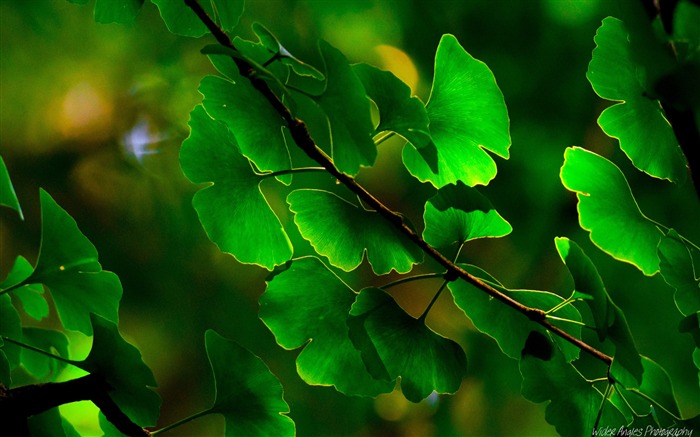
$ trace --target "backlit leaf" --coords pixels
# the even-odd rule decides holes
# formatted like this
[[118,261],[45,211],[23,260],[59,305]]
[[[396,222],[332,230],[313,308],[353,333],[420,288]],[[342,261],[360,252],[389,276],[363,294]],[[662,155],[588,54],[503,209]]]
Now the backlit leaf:
[[99,316],[91,314],[91,320],[94,332],[92,348],[85,360],[72,362],[74,365],[90,373],[102,376],[113,389],[107,393],[124,413],[134,422],[141,426],[151,426],[155,424],[159,416],[161,400],[157,393],[150,388],[157,385],[154,377],[151,371],[142,360],[139,350],[134,346],[125,341],[119,332],[116,324]]
[[700,310],[700,278],[696,278],[696,273],[692,257],[688,248],[682,240],[678,233],[673,230],[669,230],[665,236],[661,238],[658,248],[658,254],[660,261],[659,266],[660,272],[666,283],[675,288],[676,291],[674,297],[676,305],[682,314],[689,315],[694,312]]
[[589,295],[594,298],[586,301],[594,318],[599,340],[610,339],[615,345],[616,349],[610,375],[627,387],[636,387],[641,383],[643,370],[641,358],[633,340],[632,335],[623,312],[611,299],[595,266],[590,259],[576,243],[566,238],[558,237],[555,242],[559,254],[573,278],[575,290]]
[[260,299],[259,316],[274,335],[278,344],[287,349],[294,349],[305,346],[297,359],[297,371],[305,383],[313,385],[333,385],[340,392],[349,395],[373,396],[391,391],[395,385],[391,382],[374,380],[367,371],[360,355],[349,339],[346,321],[357,294],[331,271],[326,268],[318,258],[306,257],[293,260],[288,267],[268,280],[267,289]]
[[[193,37],[200,37],[209,32],[208,29],[191,9],[186,5],[184,1],[160,0],[151,0],[159,9],[161,16],[167,27],[172,33],[184,36]],[[244,0],[198,0],[199,3],[207,13],[224,31],[229,32],[233,30],[237,25],[244,9]]]
[[418,148],[423,147],[428,144],[430,140],[429,121],[425,106],[417,97],[411,95],[411,89],[404,83],[390,72],[381,70],[375,67],[365,64],[353,64],[353,71],[361,80],[368,97],[375,102],[379,111],[380,119],[376,132],[389,131],[397,133]]
[[401,389],[407,400],[414,402],[419,402],[435,391],[439,393],[453,393],[458,390],[467,370],[467,358],[459,344],[436,333],[426,326],[424,320],[412,318],[394,300],[390,295],[378,288],[367,288],[361,291],[352,307],[349,323],[352,341],[360,350],[368,368],[374,369],[383,368],[386,375],[393,380],[401,376]]
[[[29,284],[11,291],[20,301],[25,312],[31,317],[37,320],[41,320],[49,314],[49,309],[48,304],[43,294],[43,287],[39,284]],[[29,262],[23,256],[18,256],[6,279],[0,285],[0,289],[6,289],[22,282],[31,275],[33,268]]]
[[[38,328],[27,327],[23,329],[22,341],[26,344],[33,346],[37,348],[65,358],[69,357],[68,346],[68,339],[65,334],[59,331]],[[21,348],[21,362],[26,371],[38,379],[45,379],[50,376],[54,378],[58,375],[59,371],[65,367],[66,363],[46,356],[24,348]]]
[[11,182],[7,168],[2,157],[0,155],[0,205],[4,205],[17,211],[21,219],[23,219],[23,214],[13,186]]
[[624,23],[616,18],[609,17],[604,19],[595,36],[596,47],[588,68],[587,77],[596,93],[602,98],[620,102],[608,108],[600,115],[598,122],[602,129],[611,137],[619,139],[621,148],[637,168],[655,177],[668,179],[675,182],[682,182],[687,174],[685,160],[680,149],[672,128],[664,116],[659,102],[646,94],[641,82],[642,68],[634,62],[628,33]]
[[261,436],[295,436],[295,423],[287,415],[289,408],[283,397],[282,385],[261,359],[236,343],[221,336],[213,330],[208,330],[205,335],[206,349],[215,380],[215,401],[209,412],[222,414],[225,419],[225,436]]
[[325,191],[304,189],[291,192],[287,198],[291,210],[295,215],[294,219],[303,237],[310,241],[316,252],[328,258],[331,264],[346,271],[354,270],[362,261],[365,252],[374,272],[379,275],[389,273],[393,269],[400,273],[405,273],[411,270],[413,265],[422,261],[423,254],[420,249],[377,213],[349,203],[332,193]]
[[58,408],[53,408],[41,413],[30,417],[27,422],[29,427],[30,435],[34,436],[39,434],[43,437],[80,437],[80,434],[76,431],[72,425],[61,416]]
[[[508,307],[465,281],[451,281],[448,286],[452,293],[455,303],[469,318],[477,329],[491,337],[497,342],[504,354],[514,359],[519,359],[530,332],[535,331],[544,335],[545,329],[530,320],[524,315]],[[564,299],[555,294],[543,291],[525,290],[508,290],[486,272],[476,266],[466,265],[460,265],[470,273],[484,280],[498,290],[522,304],[533,308],[537,308],[547,311],[561,304]],[[579,349],[559,337],[555,337],[557,345],[564,352],[567,362],[579,357]],[[568,305],[559,309],[556,313],[557,317],[569,320],[581,321],[581,316],[573,306]],[[581,328],[578,324],[553,322],[578,339],[581,335]]]
[[361,81],[354,73],[343,53],[324,41],[320,41],[319,46],[325,67],[325,91],[315,100],[327,115],[331,133],[331,156],[336,167],[342,172],[352,176],[356,175],[362,166],[368,167],[374,164],[377,154],[376,147],[372,139],[373,129],[370,114],[370,102],[366,95]]
[[617,259],[633,264],[645,274],[651,276],[658,271],[659,261],[656,251],[662,232],[640,210],[624,176],[617,166],[603,157],[581,148],[573,147],[565,150],[565,161],[560,174],[563,185],[569,190],[577,193],[579,220],[581,227],[590,232],[590,240],[604,251]]
[[[632,390],[625,396],[628,401],[636,412],[644,414],[653,412],[661,427],[666,428],[674,425],[675,421],[673,415],[680,417],[681,415],[674,395],[670,377],[666,371],[658,364],[646,357],[642,357],[642,363],[644,371],[642,383],[637,390]],[[650,402],[646,397],[650,398],[663,407],[652,410]],[[647,397],[636,396],[634,393],[642,392]],[[671,414],[667,413],[663,408],[669,411]]]
[[429,182],[439,188],[461,180],[466,186],[485,185],[497,174],[496,164],[486,150],[507,159],[510,145],[509,120],[503,96],[490,69],[482,62],[468,54],[453,35],[443,35],[436,53],[434,78],[430,98],[426,106],[433,145],[418,150],[409,144],[404,147],[403,161],[410,173],[423,182]]
[[116,274],[101,269],[96,248],[80,231],[74,219],[52,199],[48,193],[41,189],[40,193],[42,224],[42,236],[38,259],[31,275],[22,282],[26,284],[43,284],[49,288],[60,319],[66,328],[80,331],[88,335],[92,335],[92,327],[89,314],[94,313],[114,322],[118,322],[118,307],[122,292],[122,286]]
[[279,220],[268,204],[258,186],[262,178],[253,172],[250,163],[240,152],[234,137],[225,125],[210,118],[202,106],[197,106],[191,113],[189,124],[191,129],[190,136],[183,142],[180,154],[181,167],[186,176],[194,183],[210,184],[196,193],[193,199],[193,203],[208,237],[224,252],[230,253],[241,262],[257,264],[269,269],[290,259],[292,254],[291,244]]
[[317,79],[322,79],[323,75],[312,66],[301,61],[290,53],[269,30],[259,23],[253,23],[252,29],[259,39],[260,43],[268,52],[271,56],[268,60],[275,57],[284,64],[288,65],[298,74],[304,76],[311,76]]
[[488,237],[502,237],[513,231],[510,225],[493,207],[490,201],[475,189],[458,182],[456,185],[448,185],[443,187],[426,203],[424,212],[425,228],[423,232],[423,238],[434,247],[443,248],[455,243],[459,246],[464,242],[474,239]]

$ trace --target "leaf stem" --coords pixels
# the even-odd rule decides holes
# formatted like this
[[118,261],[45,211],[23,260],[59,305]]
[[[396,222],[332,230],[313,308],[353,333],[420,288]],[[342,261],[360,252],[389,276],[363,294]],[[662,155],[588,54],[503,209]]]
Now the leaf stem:
[[386,133],[380,137],[378,139],[374,140],[375,146],[378,146],[385,141],[389,139],[395,135],[395,132],[391,131]]
[[64,358],[58,355],[55,355],[35,347],[13,339],[5,336],[0,336],[2,340],[7,342],[43,355],[74,366],[77,365],[75,361]]
[[609,396],[613,386],[612,384],[608,384],[607,386],[599,407],[596,419],[594,425],[593,430],[597,429],[599,425],[605,403]]
[[418,319],[420,321],[425,322],[427,315],[441,294],[442,292],[450,281],[449,280],[445,280],[434,296],[431,301],[428,305],[427,307]]
[[661,404],[646,394],[642,392],[637,389],[626,389],[626,390],[639,396],[650,402],[671,416],[676,420],[680,421],[684,420],[682,418],[677,416],[671,412]]
[[211,408],[206,410],[202,411],[182,419],[178,421],[157,430],[151,431],[150,435],[153,436],[166,432],[189,422],[198,418],[212,413]]
[[280,176],[289,174],[293,174],[313,172],[324,172],[327,170],[322,167],[305,167],[301,168],[295,168],[291,169],[283,170],[267,173],[260,173],[259,176],[264,179],[267,178]]
[[419,280],[429,279],[443,277],[445,273],[427,273],[425,274],[421,274],[403,278],[397,280],[386,284],[379,287],[381,289],[385,290],[389,288],[403,284],[409,282]]
[[12,291],[20,288],[23,286],[28,285],[23,281],[19,283],[11,286],[5,289],[0,290],[0,296],[4,294],[8,293]]
[[570,319],[562,318],[550,315],[547,315],[546,318],[548,319],[560,321],[575,324],[592,330],[596,329],[580,321]]

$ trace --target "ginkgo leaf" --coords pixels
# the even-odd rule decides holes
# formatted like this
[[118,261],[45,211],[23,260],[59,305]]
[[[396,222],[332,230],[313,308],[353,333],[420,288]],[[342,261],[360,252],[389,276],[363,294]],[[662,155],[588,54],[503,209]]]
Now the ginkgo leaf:
[[287,170],[291,168],[291,159],[283,133],[284,121],[260,92],[253,88],[249,81],[239,77],[233,82],[219,77],[207,76],[201,82],[199,90],[204,97],[203,104],[206,111],[211,117],[224,123],[229,129],[235,138],[241,153],[253,162],[260,171],[272,171]]
[[[556,428],[557,432],[563,436],[592,436],[601,405],[603,407],[597,429],[618,429],[627,424],[625,417],[609,400],[603,400],[603,394],[594,387],[592,382],[585,379],[572,364],[568,363],[558,348],[552,347],[552,356],[546,360],[538,358],[529,353],[526,348],[523,353],[520,363],[520,371],[523,377],[523,381],[521,390],[524,397],[536,403],[551,401],[547,406],[545,413],[545,419]],[[541,336],[542,334],[534,332],[532,336]],[[543,341],[548,341],[544,336]]]
[[[12,292],[20,301],[25,312],[31,317],[37,320],[41,320],[49,314],[49,309],[48,304],[43,294],[43,287],[39,284],[28,284],[12,290]],[[22,256],[18,256],[6,279],[0,285],[0,290],[7,289],[21,283],[32,274],[33,268],[29,262]]]
[[[65,358],[69,358],[68,343],[68,339],[64,333],[59,331],[29,327],[25,327],[22,331],[22,342],[61,357]],[[66,363],[35,352],[28,349],[21,348],[21,357],[22,367],[29,373],[38,379],[45,379],[50,376],[54,378],[58,375],[59,371],[65,367]]]
[[351,176],[356,175],[363,166],[368,167],[373,165],[376,159],[377,151],[372,136],[374,129],[371,121],[370,104],[361,81],[354,73],[343,53],[324,41],[319,41],[319,47],[325,66],[325,88],[322,94],[314,99],[326,113],[331,133],[331,148],[330,153],[337,169]]
[[355,349],[348,335],[347,319],[356,296],[355,292],[331,271],[327,269],[319,259],[314,257],[304,257],[292,261],[288,267],[268,280],[267,289],[260,299],[259,317],[275,336],[277,343],[287,349],[304,348],[297,358],[297,370],[302,379],[309,385],[333,385],[340,392],[349,395],[374,396],[391,391],[394,386],[393,382],[377,381],[367,372],[359,352]]
[[[643,356],[641,361],[644,370],[642,383],[637,390],[632,390],[625,397],[636,412],[640,414],[653,413],[660,426],[664,428],[668,428],[675,424],[674,416],[681,417],[680,411],[675,398],[670,377],[664,368],[649,358]],[[650,400],[656,404],[664,407],[662,408],[652,408],[650,404]],[[642,393],[646,396],[636,396],[635,393]]]
[[610,339],[615,345],[616,350],[610,372],[613,378],[629,388],[638,386],[642,381],[643,368],[641,358],[634,341],[623,311],[612,301],[594,264],[581,248],[574,242],[566,238],[559,237],[555,239],[555,244],[561,258],[573,278],[575,290],[590,295],[594,299],[586,300],[594,319],[599,340]]
[[261,24],[256,22],[252,26],[253,31],[259,39],[261,45],[270,53],[271,57],[275,57],[281,62],[291,67],[298,75],[307,76],[311,76],[317,79],[322,79],[324,75],[312,66],[301,61],[290,53],[268,29]]
[[375,67],[365,64],[357,64],[352,66],[353,71],[361,80],[367,95],[377,106],[380,117],[376,132],[389,131],[399,134],[417,148],[425,147],[430,141],[429,121],[425,105],[416,97],[411,95],[411,89],[403,82],[390,72],[381,70]]
[[23,218],[23,214],[17,197],[6,166],[2,157],[0,155],[0,204],[16,210],[22,220]]
[[367,210],[360,206],[354,205],[327,191],[303,189],[293,191],[287,198],[291,211],[295,214],[294,219],[303,237],[309,241],[317,253],[328,258],[331,264],[346,271],[355,270],[361,263],[365,252],[374,272],[380,275],[388,273],[393,269],[400,273],[405,273],[411,270],[413,265],[422,261],[422,251],[376,212]]
[[[169,31],[179,35],[191,37],[200,37],[209,32],[207,28],[194,12],[186,5],[184,1],[160,0],[150,0],[158,7],[161,16]],[[244,0],[198,0],[199,3],[211,18],[226,32],[232,31],[237,25],[244,9]]]
[[29,436],[40,435],[43,437],[80,437],[80,435],[71,424],[62,417],[58,408],[53,408],[46,411],[28,418],[27,423],[29,430]]
[[623,22],[613,17],[606,17],[595,35],[596,46],[586,75],[595,92],[602,98],[620,102],[604,110],[597,121],[606,134],[619,140],[621,148],[637,168],[655,177],[668,179],[675,182],[682,182],[687,176],[686,164],[672,128],[666,119],[659,103],[656,99],[649,97],[640,81],[640,67],[634,61],[628,33]]
[[679,331],[685,333],[690,333],[693,337],[697,346],[700,347],[700,310],[696,312],[687,316],[682,319],[679,325]]
[[414,402],[419,402],[435,391],[439,393],[453,393],[458,390],[467,371],[467,360],[464,352],[459,344],[436,333],[426,326],[424,320],[411,317],[399,306],[389,294],[378,288],[366,288],[361,291],[352,307],[348,324],[353,343],[361,352],[368,369],[382,368],[391,380],[401,377],[401,389],[407,400]]
[[262,177],[253,172],[249,160],[241,155],[234,137],[224,124],[210,118],[202,106],[197,106],[191,113],[189,124],[191,131],[190,136],[183,142],[180,154],[181,167],[186,176],[194,183],[206,183],[210,184],[193,195],[193,205],[208,236],[224,252],[231,253],[239,262],[257,264],[269,269],[290,259],[292,255],[292,246],[279,220],[268,204],[259,187]]
[[477,60],[467,53],[454,36],[449,34],[443,36],[436,52],[434,78],[430,97],[426,106],[433,145],[418,150],[408,143],[403,149],[403,162],[410,173],[423,182],[429,182],[439,188],[461,180],[466,186],[485,185],[497,174],[496,164],[486,150],[507,159],[510,145],[509,120],[503,96],[490,69],[482,62]]
[[221,336],[213,330],[208,330],[205,334],[206,351],[210,362],[215,382],[215,401],[209,412],[221,414],[225,417],[225,436],[261,436],[295,436],[295,425],[292,419],[285,414],[289,412],[289,407],[283,398],[283,388],[279,381],[261,359],[236,343]]
[[[535,331],[544,335],[545,329],[521,314],[508,307],[465,281],[453,281],[448,284],[456,305],[467,315],[477,329],[491,337],[496,341],[504,354],[514,359],[519,359],[523,348],[530,332]],[[486,272],[476,266],[468,265],[460,265],[468,272],[484,280],[498,290],[522,304],[532,308],[537,308],[547,311],[560,305],[565,300],[553,293],[543,291],[527,290],[508,290]],[[559,337],[555,337],[558,346],[564,353],[567,361],[571,361],[579,357],[579,349]],[[558,318],[581,322],[581,317],[577,310],[571,305],[566,305],[557,310],[555,314]],[[580,339],[581,333],[581,326],[573,323],[562,323],[560,327],[575,337]]]
[[569,190],[577,193],[579,222],[583,229],[589,231],[591,241],[602,250],[619,260],[633,264],[649,277],[658,271],[659,261],[657,254],[657,246],[663,233],[641,212],[622,172],[610,161],[594,153],[574,146],[565,150],[565,162],[561,169],[560,177],[564,186]]
[[92,335],[92,327],[89,314],[94,313],[114,322],[118,322],[118,308],[122,293],[122,286],[116,274],[102,270],[95,246],[82,234],[73,218],[53,200],[47,192],[41,189],[40,196],[42,223],[42,235],[38,259],[31,275],[22,284],[44,284],[49,289],[61,321],[66,328],[80,331],[88,335]]
[[157,385],[152,372],[144,362],[138,349],[124,340],[115,323],[91,313],[90,317],[93,327],[94,334],[92,347],[86,359],[82,361],[72,361],[72,364],[90,373],[101,376],[113,389],[107,393],[124,413],[135,423],[143,427],[155,425],[159,415],[161,400],[157,393],[150,388]]
[[[0,294],[0,338],[5,337],[19,341],[22,339],[22,331],[21,320],[19,314],[13,305],[8,294]],[[17,367],[20,362],[20,350],[18,346],[9,342],[0,345],[11,370]]]
[[675,288],[676,291],[674,297],[676,305],[683,315],[689,315],[694,312],[700,310],[700,278],[696,277],[696,273],[691,253],[677,232],[673,230],[669,230],[659,243],[658,248],[658,254],[660,261],[659,266],[660,272],[666,283]]
[[474,188],[468,187],[458,181],[456,185],[447,185],[441,188],[425,205],[424,213],[425,227],[423,233],[423,238],[434,247],[443,248],[455,243],[460,245],[469,240],[487,237],[501,237],[509,234],[513,230],[510,225],[493,207],[490,201]]

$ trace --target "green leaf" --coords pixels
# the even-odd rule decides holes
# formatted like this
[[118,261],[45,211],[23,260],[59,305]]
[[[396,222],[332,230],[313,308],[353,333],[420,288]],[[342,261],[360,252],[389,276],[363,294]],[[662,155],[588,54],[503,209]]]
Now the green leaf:
[[496,164],[486,150],[507,159],[510,145],[509,120],[504,99],[492,73],[487,66],[467,53],[454,36],[448,34],[443,36],[438,47],[435,59],[435,70],[431,95],[426,107],[430,123],[430,132],[434,144],[430,148],[417,150],[411,145],[405,145],[403,152],[403,161],[410,173],[423,182],[429,182],[438,188],[461,181],[467,186],[486,185],[497,173]]
[[425,226],[423,237],[428,243],[435,247],[444,248],[454,243],[460,245],[469,240],[485,237],[489,238],[505,236],[512,231],[512,227],[493,207],[490,201],[474,188],[468,187],[458,181],[457,184],[444,186],[425,205],[424,214]]
[[80,437],[80,434],[76,431],[72,425],[61,416],[58,408],[53,408],[41,413],[30,417],[27,422],[29,427],[29,435],[33,436],[52,437]]
[[696,344],[700,348],[700,311],[689,315],[682,319],[679,325],[679,331],[685,333],[690,333],[693,337]]
[[0,384],[4,385],[8,388],[11,384],[11,365],[8,358],[3,349],[4,343],[1,337],[0,339]]
[[264,172],[271,171],[287,170],[291,168],[291,159],[283,133],[284,121],[260,92],[255,89],[248,80],[238,77],[233,82],[219,77],[207,76],[201,82],[199,90],[204,97],[203,105],[209,115],[213,118],[224,123],[229,129],[235,138],[241,153],[255,164],[258,169]]
[[[18,341],[22,341],[22,330],[20,317],[17,311],[11,301],[10,296],[3,293],[0,297],[0,337],[6,337]],[[17,367],[20,363],[20,347],[8,342],[0,345],[11,370]]]
[[574,146],[565,150],[565,160],[560,176],[563,185],[569,190],[577,193],[579,221],[582,228],[590,232],[590,240],[602,250],[619,260],[633,264],[648,276],[654,275],[659,269],[659,261],[656,251],[662,232],[640,210],[633,196],[629,186],[622,172],[610,161],[594,153]]
[[573,278],[575,290],[589,295],[594,298],[586,301],[591,311],[595,322],[599,340],[602,341],[608,338],[615,344],[616,350],[612,366],[610,371],[612,376],[626,387],[636,387],[641,383],[643,370],[641,358],[635,344],[624,313],[611,299],[595,266],[590,259],[576,243],[564,237],[557,237],[555,243],[559,254]]
[[426,326],[424,320],[412,318],[398,305],[390,295],[378,288],[366,288],[361,291],[351,309],[348,324],[350,328],[350,335],[355,347],[359,348],[368,369],[382,368],[384,374],[393,380],[401,376],[402,392],[408,401],[419,402],[435,391],[439,393],[455,393],[459,388],[467,370],[467,358],[459,344],[436,333]]
[[254,173],[248,160],[241,155],[234,137],[225,125],[210,118],[202,106],[197,106],[191,113],[189,124],[191,131],[190,136],[183,142],[180,154],[180,161],[183,172],[194,183],[210,184],[196,193],[192,202],[208,236],[224,252],[231,253],[239,262],[257,264],[269,269],[290,259],[292,255],[292,246],[279,220],[264,197],[259,187],[262,177]]
[[412,266],[422,261],[423,254],[420,249],[376,212],[367,210],[360,206],[354,205],[327,191],[302,189],[293,191],[287,198],[291,211],[295,214],[294,219],[303,237],[309,241],[317,253],[328,258],[331,264],[346,271],[355,270],[361,263],[365,252],[374,272],[380,275],[388,273],[394,269],[401,274],[411,270]]
[[315,99],[327,115],[331,134],[331,154],[334,163],[338,170],[351,176],[356,175],[362,166],[368,167],[373,165],[376,159],[377,153],[376,147],[372,139],[374,129],[371,121],[370,104],[361,81],[354,73],[347,60],[341,52],[324,41],[319,41],[319,47],[325,66],[325,89],[322,94]]
[[659,102],[646,94],[641,82],[643,71],[634,61],[628,33],[624,23],[616,18],[609,17],[604,19],[595,36],[596,45],[586,75],[594,90],[601,98],[621,102],[606,109],[599,117],[598,123],[607,135],[619,139],[621,148],[637,168],[654,177],[668,179],[675,182],[682,182],[687,176],[686,164],[672,128],[664,116]]
[[674,298],[677,307],[683,315],[689,315],[694,312],[700,310],[700,278],[696,278],[696,273],[692,257],[689,249],[683,241],[679,234],[673,230],[669,230],[661,240],[658,246],[658,254],[660,261],[659,266],[660,272],[665,281],[676,290]]
[[205,334],[206,351],[212,368],[215,382],[215,400],[210,412],[222,414],[225,419],[225,436],[295,436],[295,423],[287,415],[289,408],[283,397],[283,390],[279,381],[260,358],[236,343],[221,336],[213,330],[208,330]]
[[92,326],[90,322],[89,314],[94,313],[114,322],[118,322],[118,307],[122,292],[121,284],[116,274],[101,269],[96,248],[79,230],[75,221],[68,213],[57,204],[47,192],[41,190],[40,195],[42,222],[42,236],[38,259],[31,275],[23,281],[23,285],[41,283],[49,288],[60,319],[66,328],[80,331],[88,335],[92,335]]
[[267,289],[260,299],[259,317],[275,336],[277,343],[286,349],[304,348],[297,358],[297,370],[302,379],[309,385],[333,385],[339,391],[347,395],[373,396],[391,391],[394,383],[374,380],[368,373],[359,353],[354,347],[348,335],[347,317],[356,296],[355,292],[331,271],[327,269],[319,259],[314,257],[304,257],[292,261],[287,268],[268,279]]
[[[68,347],[68,339],[63,332],[38,328],[27,327],[22,329],[22,342],[61,357],[68,358],[69,354]],[[26,371],[38,379],[46,380],[50,375],[52,379],[56,377],[61,370],[67,365],[64,361],[57,360],[24,348],[21,348],[21,362]]]
[[[163,0],[151,0],[158,8],[162,18],[170,32],[183,36],[194,37],[200,37],[209,32],[207,28],[192,10],[183,1]],[[244,10],[244,0],[199,0],[199,3],[211,18],[226,32],[231,32],[237,25]]]
[[698,379],[700,384],[700,347],[696,347],[693,352],[692,356],[693,360],[693,362],[698,370]]
[[161,401],[159,395],[149,388],[157,385],[152,372],[142,360],[139,350],[134,346],[125,341],[119,332],[116,324],[95,314],[91,314],[90,318],[93,326],[94,334],[92,347],[86,359],[82,361],[73,361],[74,365],[90,373],[102,376],[113,389],[109,392],[109,396],[132,421],[143,427],[155,425],[159,415]]
[[320,80],[324,76],[316,69],[312,66],[301,61],[292,55],[279,41],[270,31],[261,24],[256,22],[252,24],[252,29],[258,38],[261,44],[271,56],[268,60],[275,56],[283,64],[288,65],[298,74],[304,76],[310,76]]
[[417,97],[411,96],[411,89],[404,83],[390,72],[381,70],[375,67],[365,64],[354,64],[351,69],[359,77],[369,98],[374,101],[378,108],[380,117],[379,124],[376,128],[376,132],[389,131],[397,133],[418,148],[425,147],[430,141],[429,120],[425,106]]
[[[25,312],[31,317],[37,320],[41,320],[49,314],[49,309],[48,304],[43,294],[43,287],[39,284],[29,284],[12,290],[12,292],[20,301]],[[18,256],[6,279],[0,285],[0,291],[21,283],[32,274],[33,268],[29,262],[22,256]]]
[[[674,395],[670,377],[666,371],[658,364],[646,357],[642,357],[642,363],[644,370],[643,380],[638,389],[628,390],[632,393],[643,393],[645,397],[630,395],[626,397],[636,412],[641,414],[654,413],[655,418],[659,421],[659,425],[664,428],[672,427],[676,421],[673,416],[680,417],[681,415]],[[663,408],[652,408],[652,405],[647,398],[651,399],[657,403],[663,406]],[[664,408],[670,412],[672,414],[667,413]]]
[[[528,319],[525,315],[515,311],[465,281],[459,281],[449,282],[448,286],[452,293],[455,303],[469,318],[477,329],[491,337],[496,341],[504,354],[514,359],[519,359],[529,335],[533,330],[543,335],[547,332],[544,328]],[[565,300],[556,294],[543,291],[527,290],[511,290],[507,289],[487,273],[478,267],[469,265],[460,266],[475,276],[481,278],[498,290],[522,304],[533,308],[537,308],[547,311],[559,305]],[[564,353],[567,361],[571,361],[579,357],[579,349],[559,337],[555,337],[558,346]],[[556,312],[556,316],[560,318],[580,322],[582,317],[572,305],[565,305]],[[561,328],[577,338],[581,338],[581,328],[578,324],[568,323],[561,323]],[[551,321],[558,325],[557,321]]]
[[[601,417],[597,429],[618,429],[627,424],[625,417],[610,401],[603,401],[603,395],[588,381],[583,377],[573,365],[568,363],[558,348],[552,347],[553,354],[549,360],[542,360],[524,351],[520,364],[520,370],[523,377],[522,394],[525,398],[538,403],[552,401],[546,406],[545,419],[556,428],[557,432],[563,436],[591,436],[595,425],[599,410],[603,406]],[[532,335],[541,335],[536,332]]]
[[17,197],[13,186],[11,182],[7,168],[2,157],[0,155],[0,204],[8,207],[17,211],[21,219],[24,219],[23,214]]

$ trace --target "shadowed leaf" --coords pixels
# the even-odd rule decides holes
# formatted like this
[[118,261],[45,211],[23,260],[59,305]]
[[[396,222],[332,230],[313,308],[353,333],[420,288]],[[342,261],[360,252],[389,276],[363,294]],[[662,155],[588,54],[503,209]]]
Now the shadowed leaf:
[[[37,320],[41,320],[49,314],[49,309],[48,304],[43,294],[43,287],[39,284],[29,284],[11,291],[20,301],[25,312],[31,317]],[[22,256],[18,256],[13,266],[4,281],[0,285],[0,289],[6,289],[22,282],[32,274],[33,268],[29,262]]]
[[[200,37],[209,32],[207,28],[192,10],[183,1],[163,0],[151,0],[158,7],[161,16],[169,31],[175,34],[190,37]],[[244,0],[198,0],[198,2],[211,18],[226,32],[231,32],[237,25],[244,9]]]
[[18,200],[13,186],[11,182],[7,168],[2,157],[0,155],[0,204],[16,210],[22,220],[23,218],[23,214]]
[[662,276],[665,282],[676,289],[674,297],[676,305],[682,314],[687,315],[700,310],[700,278],[696,278],[696,273],[691,253],[677,232],[670,230],[661,240],[658,247],[658,255],[660,260],[659,267]]

